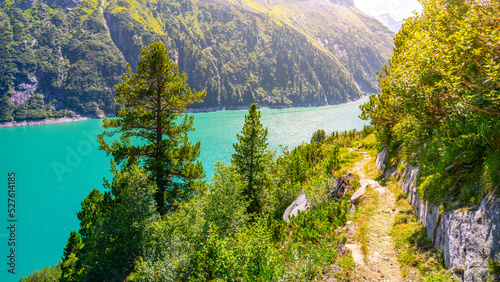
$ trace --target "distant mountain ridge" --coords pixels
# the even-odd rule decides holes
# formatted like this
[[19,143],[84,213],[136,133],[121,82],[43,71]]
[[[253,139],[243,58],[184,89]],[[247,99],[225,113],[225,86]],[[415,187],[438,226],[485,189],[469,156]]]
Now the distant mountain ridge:
[[397,33],[401,27],[404,22],[405,21],[395,21],[388,12],[374,17],[376,19],[385,26],[395,33]]
[[376,73],[391,55],[392,35],[380,23],[356,9],[352,0],[153,0],[16,0],[9,0],[0,4],[0,64],[6,67],[0,70],[0,120],[4,121],[66,116],[72,112],[86,116],[111,114],[114,110],[113,87],[119,82],[127,62],[135,69],[141,48],[155,41],[162,41],[169,47],[171,56],[188,76],[190,86],[198,90],[208,90],[204,102],[193,107],[218,109],[247,106],[254,102],[262,106],[326,105],[357,99],[365,92],[377,92]]

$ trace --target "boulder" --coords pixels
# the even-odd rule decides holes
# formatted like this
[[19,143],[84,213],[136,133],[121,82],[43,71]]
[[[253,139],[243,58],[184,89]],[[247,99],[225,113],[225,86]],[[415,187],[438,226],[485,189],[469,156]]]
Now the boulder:
[[286,210],[283,215],[283,219],[288,222],[290,216],[296,216],[298,213],[298,211],[306,211],[310,208],[309,201],[305,193],[305,191],[302,191],[297,198]]
[[357,203],[360,198],[366,193],[366,185],[365,185],[361,187],[351,196],[350,200],[351,202],[352,203]]
[[357,203],[357,202],[366,192],[366,188],[367,186],[371,186],[373,189],[377,189],[381,187],[380,184],[376,181],[368,179],[361,179],[360,182],[360,188],[351,196],[350,201],[352,203]]
[[385,162],[384,164],[388,151],[388,149],[386,148],[379,153],[376,159],[375,166],[376,164],[377,169],[382,170],[386,169],[385,168]]

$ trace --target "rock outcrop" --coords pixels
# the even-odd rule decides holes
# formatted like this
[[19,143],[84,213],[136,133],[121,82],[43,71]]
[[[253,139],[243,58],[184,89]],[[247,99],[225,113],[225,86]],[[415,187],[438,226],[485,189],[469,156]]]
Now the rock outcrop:
[[[415,166],[408,166],[403,173],[399,185],[406,194],[416,214],[427,230],[427,235],[432,241],[435,248],[442,249],[446,265],[452,271],[461,277],[463,281],[485,281],[489,274],[488,263],[490,259],[500,260],[500,199],[489,197],[484,198],[478,209],[461,209],[442,212],[439,204],[431,203],[420,198],[417,189],[416,180],[421,168]],[[381,152],[378,157],[382,158],[382,153],[386,154],[388,152]]]
[[309,202],[309,198],[306,196],[305,191],[302,191],[297,198],[286,210],[283,215],[283,219],[286,221],[289,221],[290,216],[295,216],[297,215],[299,211],[306,211],[308,210],[310,206]]
[[375,166],[376,164],[377,169],[382,170],[384,170],[386,166],[385,165],[385,161],[388,151],[388,149],[386,148],[381,152],[379,153],[376,159]]
[[360,182],[360,188],[351,196],[350,201],[351,203],[356,204],[363,196],[366,192],[366,188],[367,186],[371,186],[373,190],[381,189],[381,187],[379,183],[377,181],[369,179],[361,179]]
[[464,281],[485,281],[490,272],[487,266],[490,259],[500,260],[500,200],[488,197],[486,197],[482,202],[479,208],[474,210],[456,210],[445,212],[442,217],[435,231],[434,246],[443,248],[444,254],[444,258],[447,265],[453,272],[461,274]]

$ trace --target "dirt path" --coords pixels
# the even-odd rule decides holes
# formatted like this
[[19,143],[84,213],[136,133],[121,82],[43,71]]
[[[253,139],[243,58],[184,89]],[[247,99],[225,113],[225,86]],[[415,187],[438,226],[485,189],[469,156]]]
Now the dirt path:
[[[393,195],[387,188],[382,186],[376,181],[369,178],[364,170],[365,164],[371,161],[375,161],[365,152],[359,152],[364,155],[363,159],[356,163],[352,172],[359,174],[361,187],[365,186],[369,186],[376,191],[377,199],[368,219],[365,224],[366,228],[362,228],[367,233],[363,236],[366,249],[366,257],[363,255],[360,243],[355,241],[348,242],[346,245],[351,251],[356,264],[356,280],[363,281],[402,281],[401,271],[397,259],[397,254],[394,248],[393,240],[390,236],[390,232],[394,223],[395,211],[394,213],[395,199]],[[362,197],[371,197],[368,192]],[[362,230],[357,230],[354,232],[359,232]]]

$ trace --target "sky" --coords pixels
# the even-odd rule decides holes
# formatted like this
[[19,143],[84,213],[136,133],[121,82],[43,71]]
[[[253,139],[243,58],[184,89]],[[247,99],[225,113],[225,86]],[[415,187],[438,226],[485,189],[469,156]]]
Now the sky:
[[412,12],[413,11],[421,12],[421,4],[416,0],[354,0],[355,6],[360,10],[369,15],[374,16],[386,13],[389,13],[394,20],[399,21],[404,19],[413,15]]

